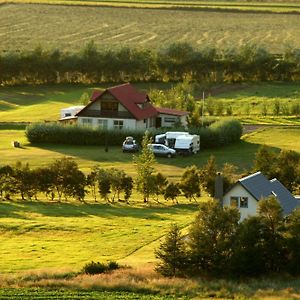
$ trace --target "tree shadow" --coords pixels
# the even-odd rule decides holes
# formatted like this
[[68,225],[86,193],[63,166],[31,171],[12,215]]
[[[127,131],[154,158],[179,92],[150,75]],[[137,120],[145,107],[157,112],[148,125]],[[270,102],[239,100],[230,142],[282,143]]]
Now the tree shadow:
[[197,204],[181,204],[169,206],[150,207],[142,206],[141,207],[135,206],[115,204],[84,203],[83,204],[55,202],[41,202],[25,201],[15,202],[10,202],[0,203],[0,218],[9,218],[28,219],[23,213],[37,214],[49,217],[90,217],[94,216],[107,218],[124,217],[128,217],[141,219],[158,220],[164,220],[169,219],[168,215],[181,214],[188,212],[197,211]]

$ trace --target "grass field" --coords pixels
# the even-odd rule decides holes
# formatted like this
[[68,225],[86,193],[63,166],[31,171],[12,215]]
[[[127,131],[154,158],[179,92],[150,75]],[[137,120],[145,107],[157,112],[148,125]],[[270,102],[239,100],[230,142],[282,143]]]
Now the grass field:
[[[192,220],[198,207],[189,205],[181,205],[170,207],[163,205],[159,207],[144,207],[123,205],[123,208],[118,205],[113,206],[102,204],[62,204],[55,203],[51,204],[41,203],[0,203],[0,246],[1,252],[0,271],[6,273],[34,269],[68,268],[78,272],[85,263],[92,261],[118,260],[124,263],[130,262],[131,265],[146,264],[154,261],[154,249],[157,245],[156,241],[166,233],[171,223],[175,222],[185,228]],[[149,246],[146,255],[143,250],[144,246]]]
[[[36,86],[2,87],[0,90],[0,122],[35,122],[47,120],[54,121],[60,119],[60,109],[73,105],[81,104],[79,100],[84,91],[91,95],[93,88],[105,88],[116,84],[105,84],[107,85],[87,86],[83,86],[79,85],[75,86]],[[225,109],[228,105],[232,106],[233,116],[238,119],[247,124],[252,123],[257,124],[262,123],[276,125],[300,125],[300,118],[293,116],[272,116],[275,101],[279,101],[282,108],[291,106],[295,102],[300,103],[300,83],[265,83],[263,84],[254,84],[242,85],[237,89],[231,91],[232,87],[225,87],[224,91],[210,97],[215,103],[222,102]],[[143,84],[135,84],[136,88],[147,93],[152,89],[166,89],[171,87],[171,83],[166,84],[160,83],[147,83]],[[262,105],[266,105],[268,116],[262,117]]]
[[[101,7],[47,5],[7,4],[0,6],[0,37],[6,42],[0,44],[0,51],[32,49],[39,45],[49,49],[59,48],[65,51],[76,51],[92,40],[101,48],[118,47],[122,46],[139,47],[162,48],[173,42],[188,42],[195,47],[204,47],[208,46],[220,48],[231,47],[239,47],[247,43],[254,43],[264,47],[272,52],[279,53],[283,52],[287,47],[300,48],[300,27],[299,16],[294,14],[267,14],[235,12],[221,12],[174,9],[145,9]],[[297,10],[300,3],[296,3],[293,10]]]

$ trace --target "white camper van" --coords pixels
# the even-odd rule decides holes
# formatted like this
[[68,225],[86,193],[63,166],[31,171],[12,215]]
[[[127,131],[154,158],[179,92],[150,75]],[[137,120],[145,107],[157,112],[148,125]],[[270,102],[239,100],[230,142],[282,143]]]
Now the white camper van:
[[199,135],[181,135],[176,138],[174,148],[178,154],[196,154],[200,149],[200,139]]
[[187,132],[166,132],[166,133],[158,135],[155,136],[155,142],[158,143],[163,144],[171,148],[174,148],[178,153],[185,154],[190,154],[197,153],[200,149],[200,137],[197,135],[191,135]]

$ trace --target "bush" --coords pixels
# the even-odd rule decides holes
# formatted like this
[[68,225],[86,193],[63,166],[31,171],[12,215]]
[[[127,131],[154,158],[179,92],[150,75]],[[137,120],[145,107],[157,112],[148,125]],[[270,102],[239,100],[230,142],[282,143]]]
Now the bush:
[[93,262],[88,263],[83,267],[82,272],[86,274],[92,275],[106,273],[120,268],[120,266],[117,262],[113,261],[108,262],[107,264],[98,262],[91,261]]

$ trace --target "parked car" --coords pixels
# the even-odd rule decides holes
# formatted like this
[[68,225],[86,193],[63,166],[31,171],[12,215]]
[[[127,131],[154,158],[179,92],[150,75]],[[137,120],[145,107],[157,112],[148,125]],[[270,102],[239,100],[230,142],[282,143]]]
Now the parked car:
[[137,152],[139,149],[138,145],[134,139],[135,138],[128,136],[130,137],[126,137],[125,141],[123,143],[122,148],[123,152]]
[[176,150],[173,149],[161,144],[149,144],[148,146],[151,151],[153,151],[154,155],[159,156],[164,156],[170,158],[175,156],[176,154]]

